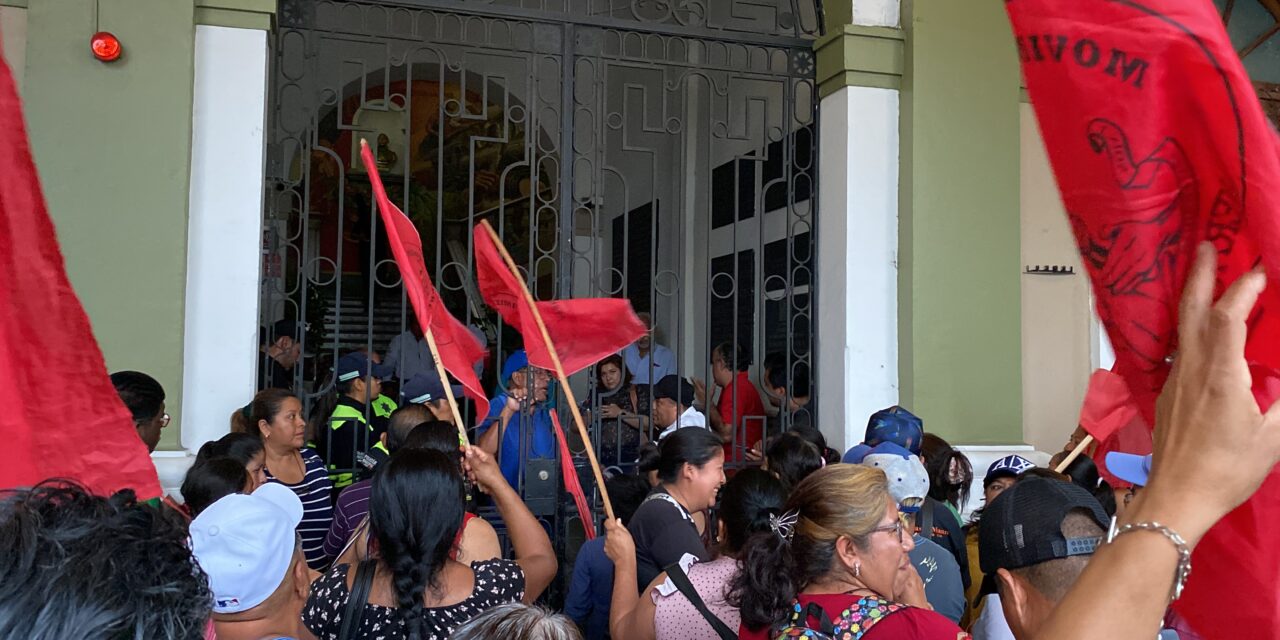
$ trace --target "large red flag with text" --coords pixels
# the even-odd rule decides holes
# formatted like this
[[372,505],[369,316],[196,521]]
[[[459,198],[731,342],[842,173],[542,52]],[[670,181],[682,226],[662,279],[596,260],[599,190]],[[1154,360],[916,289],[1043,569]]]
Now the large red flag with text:
[[[537,302],[536,307],[563,367],[565,376],[571,375],[624,348],[647,332],[646,326],[638,319],[628,300],[616,298],[588,298]],[[489,305],[499,312],[505,322],[519,330],[531,364],[549,370],[555,369],[548,347],[535,321],[533,309],[526,303],[524,289],[508,267],[494,242],[487,224],[476,225],[474,232],[477,279],[481,294]]]
[[489,401],[473,367],[475,363],[485,358],[486,349],[465,326],[447,311],[427,272],[419,233],[409,218],[389,200],[377,169],[375,159],[368,145],[362,142],[361,157],[368,174],[393,255],[401,272],[405,290],[423,331],[431,331],[436,348],[436,355],[447,372],[461,383],[465,395],[476,403],[476,416],[481,419],[488,414]]
[[[1008,0],[1005,5],[1012,22],[1023,74],[1082,258],[1092,283],[1099,314],[1116,349],[1116,372],[1124,377],[1147,424],[1154,424],[1154,401],[1169,371],[1167,360],[1176,350],[1177,306],[1196,243],[1210,240],[1219,252],[1218,292],[1255,264],[1263,263],[1273,282],[1280,281],[1280,167],[1275,130],[1268,122],[1211,0]],[[1198,546],[1188,587],[1176,606],[1205,638],[1256,637],[1260,629],[1280,630],[1280,549],[1273,541],[1280,524],[1280,483],[1275,472],[1255,495],[1216,526]],[[1280,287],[1268,287],[1251,317],[1246,357],[1269,370],[1280,363]],[[1249,595],[1222,600],[1223,593]]]
[[0,374],[6,382],[0,386],[0,437],[3,441],[4,461],[0,466],[0,488],[29,486],[49,478],[66,478],[79,482],[98,495],[106,495],[130,487],[143,499],[162,495],[156,470],[127,410],[113,388],[88,318],[69,282],[29,149],[20,101],[8,66],[0,59]]

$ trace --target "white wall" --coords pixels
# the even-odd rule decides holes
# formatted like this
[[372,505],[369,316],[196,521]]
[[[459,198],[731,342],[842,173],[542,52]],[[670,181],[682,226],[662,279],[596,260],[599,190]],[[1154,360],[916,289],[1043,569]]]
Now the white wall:
[[[853,3],[853,24],[864,26],[877,26],[898,27],[900,23],[900,0],[837,0]],[[828,24],[828,29],[833,28]]]
[[816,340],[818,379],[818,422],[832,447],[841,450],[863,440],[865,417],[877,410],[895,404],[898,399],[898,342],[897,293],[899,142],[899,91],[851,86],[822,99],[820,124],[818,270],[818,325],[822,329]]
[[182,430],[182,445],[191,453],[205,442],[228,432],[230,413],[250,400],[255,391],[264,170],[264,133],[268,62],[268,47],[266,31],[200,25],[196,27],[193,123],[186,298]]
[[27,17],[25,8],[5,6],[0,6],[0,44],[4,45],[0,51],[9,67],[14,78],[20,95],[21,93],[25,71],[26,30]]

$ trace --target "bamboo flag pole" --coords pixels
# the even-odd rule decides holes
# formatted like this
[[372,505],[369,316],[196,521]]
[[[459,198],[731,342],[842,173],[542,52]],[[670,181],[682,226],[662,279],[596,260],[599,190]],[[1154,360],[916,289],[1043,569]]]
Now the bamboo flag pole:
[[491,238],[507,265],[521,287],[526,303],[531,311],[541,336],[547,347],[558,381],[563,389],[573,417],[580,435],[585,445],[586,452],[605,508],[606,516],[610,521],[616,518],[606,489],[602,473],[583,419],[557,352],[525,281],[501,240],[487,220],[482,220],[479,224]]
[[430,327],[424,329],[424,335],[431,351],[435,368],[440,379],[458,431],[460,444],[465,447],[470,444],[466,432],[465,424],[463,420],[446,371],[440,358],[436,343]]
[[1053,471],[1063,473],[1067,466],[1077,458],[1088,446],[1094,442],[1093,435],[1086,435],[1081,441],[1061,463]]

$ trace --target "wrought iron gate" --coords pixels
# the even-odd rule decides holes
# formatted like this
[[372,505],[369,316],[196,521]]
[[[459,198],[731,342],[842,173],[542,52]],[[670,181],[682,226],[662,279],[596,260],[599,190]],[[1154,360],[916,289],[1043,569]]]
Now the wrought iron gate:
[[[710,349],[723,341],[742,348],[729,357],[759,380],[763,355],[789,373],[791,383],[808,378],[813,356],[816,177],[816,97],[811,41],[820,31],[819,10],[805,0],[402,0],[389,2],[283,0],[275,44],[267,206],[264,231],[263,327],[283,317],[305,321],[301,363],[292,374],[309,408],[333,392],[328,370],[339,355],[355,348],[380,353],[413,322],[358,160],[359,139],[369,139],[393,200],[415,221],[423,239],[425,258],[449,309],[484,335],[492,355],[481,380],[494,389],[503,358],[520,342],[479,299],[472,276],[471,227],[486,218],[498,229],[539,299],[599,296],[625,297],[654,320],[656,343],[670,347],[679,374],[712,380]],[[608,465],[629,468],[636,457],[626,428],[602,428],[600,390],[588,372],[570,381],[592,410],[594,439]],[[573,518],[560,499],[546,515],[559,530],[577,529]]]

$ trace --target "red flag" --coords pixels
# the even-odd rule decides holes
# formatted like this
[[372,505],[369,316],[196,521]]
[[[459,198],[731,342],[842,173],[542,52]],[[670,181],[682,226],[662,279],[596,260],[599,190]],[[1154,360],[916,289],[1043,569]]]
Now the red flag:
[[1098,442],[1106,441],[1119,430],[1137,417],[1138,409],[1134,403],[1124,379],[1110,371],[1099,369],[1091,375],[1083,404],[1079,423],[1082,428]]
[[[535,303],[567,377],[624,348],[646,333],[647,329],[635,314],[628,300],[615,298],[591,298],[540,302]],[[522,336],[531,364],[549,370],[555,369],[549,350],[535,321],[533,311],[524,300],[524,289],[506,264],[491,236],[486,222],[474,228],[476,265],[478,285],[486,302],[500,313],[506,323],[516,328]]]
[[594,524],[594,519],[591,515],[590,510],[568,446],[567,440],[557,413],[553,411],[549,413],[555,430],[560,452],[561,471],[565,482],[566,489],[573,497],[587,540],[595,539],[596,535]]
[[369,177],[392,252],[401,272],[406,293],[423,330],[431,332],[441,364],[463,387],[465,395],[475,401],[477,418],[482,418],[488,414],[489,401],[473,367],[475,363],[483,359],[486,352],[485,348],[465,326],[447,311],[433,285],[426,267],[419,234],[412,222],[388,197],[376,167],[376,161],[368,145],[362,142],[361,157]]
[[[1212,241],[1219,252],[1218,292],[1261,260],[1273,281],[1280,280],[1280,161],[1276,140],[1212,2],[1200,0],[1008,0],[1005,5],[1012,21],[1023,73],[1070,221],[1096,296],[1098,310],[1117,353],[1116,372],[1125,378],[1148,424],[1154,424],[1154,401],[1169,371],[1166,359],[1176,348],[1177,305],[1197,242]],[[1280,523],[1280,483],[1275,472],[1253,497],[1216,526],[1198,546],[1188,587],[1176,606],[1204,637],[1253,636],[1260,629],[1280,629],[1280,549],[1271,542]],[[1251,317],[1246,357],[1273,369],[1280,361],[1280,288],[1268,287]],[[1234,599],[1224,613],[1221,593],[1248,593],[1250,597]]]
[[1125,488],[1132,485],[1112,474],[1106,466],[1106,453],[1113,451],[1142,455],[1152,452],[1152,438],[1150,429],[1139,414],[1139,410],[1123,378],[1113,372],[1099,369],[1092,374],[1083,404],[1079,424],[1098,443],[1092,458],[1100,473],[1113,487]]
[[54,476],[78,481],[95,494],[106,495],[132,487],[142,499],[161,496],[156,470],[128,412],[113,388],[88,318],[69,283],[27,142],[21,106],[8,66],[0,59],[0,310],[0,371],[7,382],[0,390],[0,440],[4,441],[5,463],[0,465],[0,488],[29,486]]

